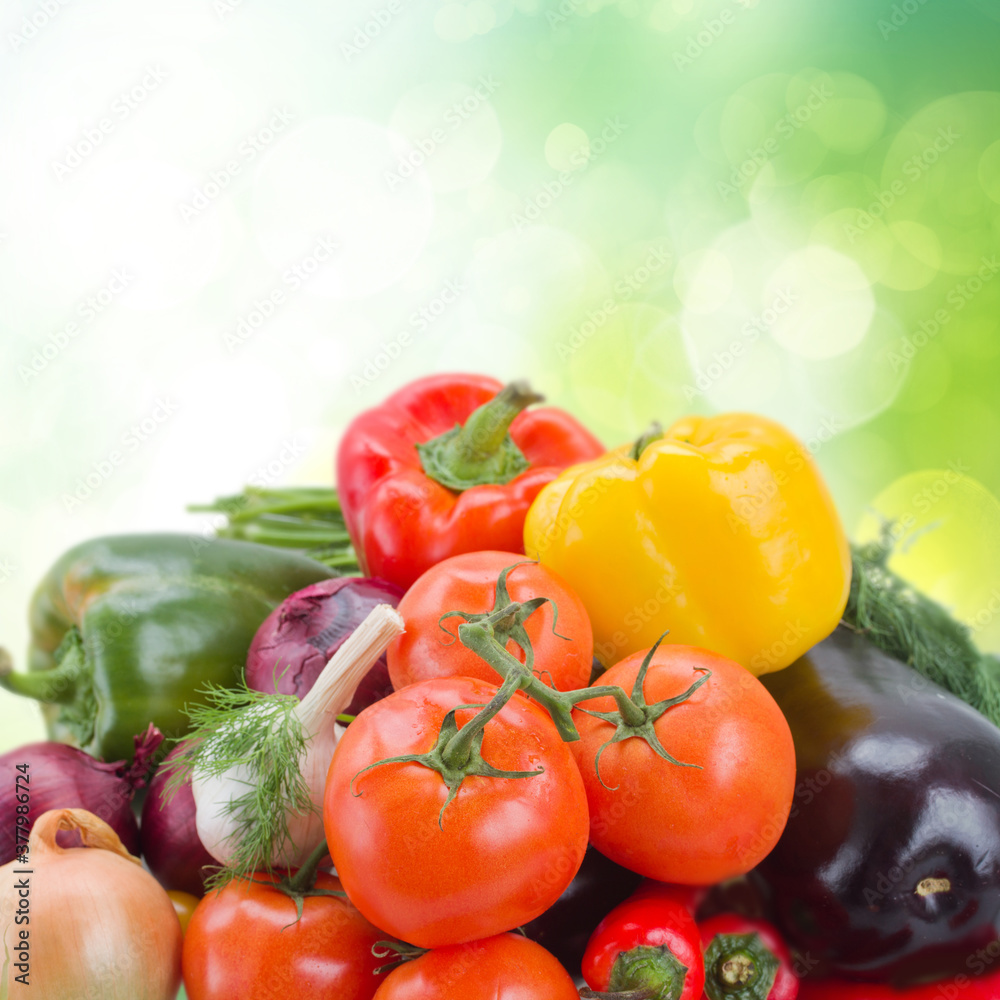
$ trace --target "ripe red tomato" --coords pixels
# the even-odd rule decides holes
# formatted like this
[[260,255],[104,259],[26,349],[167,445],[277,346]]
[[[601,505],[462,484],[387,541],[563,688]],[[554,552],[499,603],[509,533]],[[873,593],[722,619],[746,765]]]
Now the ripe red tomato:
[[[432,948],[491,936],[533,920],[555,902],[579,869],[587,844],[588,819],[585,790],[572,756],[545,711],[518,692],[486,726],[482,736],[482,758],[495,768],[507,771],[544,771],[525,778],[468,776],[442,815],[448,790],[440,773],[414,762],[385,763],[356,777],[364,768],[385,758],[425,753],[433,749],[446,714],[458,705],[487,704],[498,688],[477,680],[459,677],[428,681],[405,688],[364,710],[347,729],[334,754],[325,789],[324,819],[327,841],[340,877],[352,901],[369,920],[406,942]],[[465,726],[476,710],[457,711],[458,725]]]
[[[452,609],[474,614],[487,613],[494,607],[497,579],[504,568],[523,563],[507,575],[508,594],[513,601],[522,602],[537,597],[549,597],[558,608],[557,633],[553,633],[553,605],[544,603],[524,624],[534,651],[534,671],[546,683],[560,690],[573,690],[588,686],[593,663],[593,636],[589,617],[579,597],[557,573],[537,563],[525,563],[525,556],[501,551],[482,551],[463,554],[444,560],[423,573],[403,596],[398,608],[406,623],[406,632],[389,646],[387,656],[390,677],[396,690],[419,681],[448,676],[469,676],[499,685],[500,677],[488,663],[458,641],[457,630],[463,619],[449,618],[439,624],[441,616]],[[512,641],[507,644],[507,650],[524,663],[523,651]]]
[[[236,879],[219,892],[211,891],[200,902],[185,933],[182,963],[184,986],[190,1000],[231,1000],[235,997],[295,997],[301,1000],[371,1000],[385,975],[375,976],[373,971],[387,960],[373,957],[371,947],[387,935],[369,923],[345,897],[315,896],[305,898],[301,920],[296,921],[296,904],[284,893],[259,883],[276,880],[271,876],[257,872],[253,882]],[[329,874],[319,873],[315,887],[328,890],[341,890],[340,881]]]
[[579,995],[568,973],[552,955],[541,946],[518,934],[505,933],[488,939],[436,949],[394,970],[379,988],[375,1000],[453,1000],[457,997],[467,1000],[579,1000]]
[[[783,830],[790,811],[795,780],[795,755],[791,733],[782,712],[762,684],[739,664],[717,654],[691,646],[663,645],[654,653],[643,688],[647,705],[682,694],[701,675],[695,668],[708,668],[712,676],[687,700],[668,709],[653,726],[664,749],[678,761],[699,767],[684,767],[662,759],[639,737],[608,745],[600,757],[600,779],[595,766],[599,749],[616,733],[613,725],[578,709],[610,711],[616,707],[611,696],[584,701],[573,714],[582,738],[571,745],[587,789],[593,846],[619,864],[658,881],[707,885],[747,872],[770,852]],[[625,658],[602,675],[598,684],[617,684],[631,693],[646,650]]]

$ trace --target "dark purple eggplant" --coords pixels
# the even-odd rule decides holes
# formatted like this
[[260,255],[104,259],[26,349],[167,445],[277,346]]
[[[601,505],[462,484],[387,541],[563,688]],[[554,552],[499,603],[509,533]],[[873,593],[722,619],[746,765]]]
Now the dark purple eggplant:
[[526,936],[547,948],[573,976],[579,976],[582,958],[589,938],[603,917],[632,894],[643,880],[641,876],[616,864],[589,846],[578,873],[557,901],[545,913],[522,927]]
[[970,706],[878,648],[865,637],[843,626],[789,668],[760,678],[788,718],[796,747],[797,783],[792,812],[780,841],[756,872],[772,891],[776,920],[787,938],[817,970],[857,978],[903,982],[967,973],[967,956],[996,939],[1000,904],[1000,730]]

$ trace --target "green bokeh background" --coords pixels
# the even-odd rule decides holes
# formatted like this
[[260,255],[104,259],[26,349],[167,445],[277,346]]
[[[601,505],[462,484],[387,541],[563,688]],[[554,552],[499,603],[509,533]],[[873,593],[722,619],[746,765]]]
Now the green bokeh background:
[[[899,523],[898,566],[969,622],[983,648],[1000,648],[1000,77],[1000,0],[804,3],[788,0],[560,0],[341,3],[184,0],[160,10],[112,0],[63,7],[26,38],[38,2],[9,4],[2,17],[0,212],[0,435],[0,640],[24,662],[26,606],[34,583],[66,546],[94,534],[159,527],[208,531],[183,505],[237,489],[245,482],[328,482],[335,440],[350,417],[417,374],[466,368],[530,380],[613,445],[688,411],[759,410],[787,422],[814,450],[852,535],[870,537],[886,517]],[[36,711],[0,694],[0,751],[42,734]],[[83,305],[118,269],[130,278],[92,318]],[[85,156],[87,136],[104,117],[113,127]],[[107,477],[94,470],[117,448],[125,457]],[[287,270],[316,267],[296,285]],[[320,239],[338,247],[319,261]]]

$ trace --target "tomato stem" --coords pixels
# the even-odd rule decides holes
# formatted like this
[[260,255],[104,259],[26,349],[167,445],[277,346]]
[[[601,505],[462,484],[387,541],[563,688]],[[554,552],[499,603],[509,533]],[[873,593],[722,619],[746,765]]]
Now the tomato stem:
[[487,723],[501,711],[518,689],[519,677],[513,673],[503,684],[489,703],[449,739],[441,751],[441,757],[448,767],[458,769],[466,766],[469,762],[476,743]]

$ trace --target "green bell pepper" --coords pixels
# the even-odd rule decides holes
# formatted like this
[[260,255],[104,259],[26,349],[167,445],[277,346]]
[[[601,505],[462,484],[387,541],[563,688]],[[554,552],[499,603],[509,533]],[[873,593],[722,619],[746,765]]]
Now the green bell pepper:
[[106,760],[131,759],[134,737],[152,722],[169,738],[181,738],[189,728],[183,706],[203,700],[198,692],[208,683],[232,688],[241,682],[248,648],[259,625],[287,595],[332,575],[331,569],[303,556],[256,543],[180,534],[106,536],[85,542],[66,552],[52,567],[34,594],[30,610],[31,640],[28,672],[12,672],[8,658],[0,656],[0,686],[42,702],[51,738],[70,743]]

